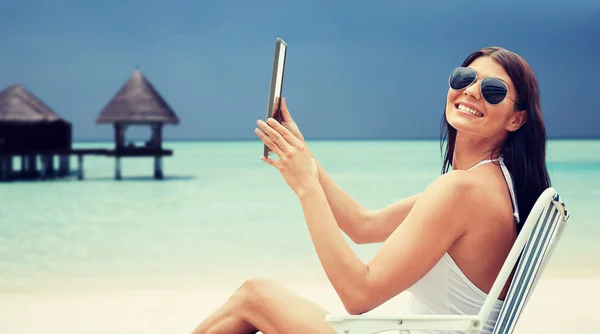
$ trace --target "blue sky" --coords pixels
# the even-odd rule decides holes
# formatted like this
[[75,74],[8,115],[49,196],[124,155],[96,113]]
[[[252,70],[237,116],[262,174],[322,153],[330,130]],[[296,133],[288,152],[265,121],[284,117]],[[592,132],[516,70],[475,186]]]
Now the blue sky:
[[[549,137],[600,137],[600,62],[600,4],[597,0],[533,1],[354,1],[305,0],[301,1],[125,1],[24,0],[5,2],[0,13],[0,90],[14,83],[21,83],[74,125],[74,138],[80,140],[112,138],[112,127],[93,123],[99,112],[138,66],[178,114],[182,124],[165,128],[165,139],[254,139],[255,120],[265,116],[274,42],[277,37],[283,37],[289,45],[284,91],[293,115],[307,138],[438,138],[440,119],[447,91],[447,75],[471,52],[483,46],[500,45],[523,55],[536,72],[541,85],[542,105]],[[134,130],[131,135],[146,135],[146,130]]]

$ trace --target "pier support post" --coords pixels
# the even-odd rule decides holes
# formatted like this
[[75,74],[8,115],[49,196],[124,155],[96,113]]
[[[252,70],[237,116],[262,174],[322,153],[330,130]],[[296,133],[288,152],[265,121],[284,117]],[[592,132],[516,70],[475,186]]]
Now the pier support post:
[[40,156],[40,157],[42,165],[41,168],[41,175],[43,180],[55,174],[54,167],[54,156],[50,154],[44,154]]
[[48,175],[48,168],[49,170],[48,163],[49,165],[48,156],[46,155],[42,155],[40,156],[41,164],[41,169],[40,171],[41,179],[45,181]]
[[6,165],[7,171],[7,177],[10,178],[13,172],[13,157],[12,155],[8,155],[8,156],[4,158],[6,158],[6,162],[7,166]]
[[78,178],[79,180],[83,180],[84,176],[83,167],[83,155],[79,154],[81,155],[78,155]]
[[0,155],[0,180],[2,180],[3,181],[8,179],[8,156],[6,156]]
[[26,174],[30,175],[34,175],[37,171],[37,156],[35,155],[29,154],[31,155],[26,155],[25,160],[26,158],[27,163],[26,164]]
[[47,174],[51,176],[54,176],[55,172],[54,159],[54,155],[50,154],[48,154],[46,160],[47,158],[47,170],[48,168]]
[[163,174],[162,157],[160,156],[155,156],[154,161],[154,178],[157,179],[163,179]]
[[116,156],[115,159],[115,178],[116,180],[120,180],[122,179],[121,170],[121,158],[120,156]]
[[58,172],[60,176],[64,176],[69,174],[70,172],[70,156],[68,155],[60,155],[59,158],[59,168]]
[[25,175],[27,171],[27,165],[28,161],[27,160],[27,156],[24,154],[20,156],[21,163],[21,167],[20,169],[21,175]]

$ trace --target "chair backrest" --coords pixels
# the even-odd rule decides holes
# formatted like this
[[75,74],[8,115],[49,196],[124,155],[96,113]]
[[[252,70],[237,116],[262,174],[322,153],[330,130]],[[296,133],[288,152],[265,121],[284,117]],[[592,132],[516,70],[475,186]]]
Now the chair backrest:
[[546,266],[561,236],[569,216],[569,212],[554,188],[548,188],[539,196],[521,230],[479,314],[484,323],[488,318],[495,302],[513,270],[518,262],[513,278],[494,328],[493,334],[508,334],[512,333],[527,302]]

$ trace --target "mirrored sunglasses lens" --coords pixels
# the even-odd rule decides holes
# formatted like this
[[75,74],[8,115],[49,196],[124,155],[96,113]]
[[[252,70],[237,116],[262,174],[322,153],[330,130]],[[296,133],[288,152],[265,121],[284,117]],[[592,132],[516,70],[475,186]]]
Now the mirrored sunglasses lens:
[[496,79],[491,78],[487,78],[482,81],[481,86],[482,95],[488,103],[493,104],[497,104],[503,101],[507,94],[507,89],[505,85],[500,81]]
[[467,68],[461,67],[456,69],[452,72],[449,80],[451,88],[457,90],[463,89],[473,83],[476,78],[475,72]]

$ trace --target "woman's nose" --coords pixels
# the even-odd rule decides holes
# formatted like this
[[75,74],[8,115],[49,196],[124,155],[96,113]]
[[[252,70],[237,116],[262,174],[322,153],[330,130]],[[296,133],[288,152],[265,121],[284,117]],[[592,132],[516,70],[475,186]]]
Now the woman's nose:
[[478,80],[464,90],[464,94],[468,96],[471,96],[477,100],[478,100],[481,98],[481,94],[480,81]]

